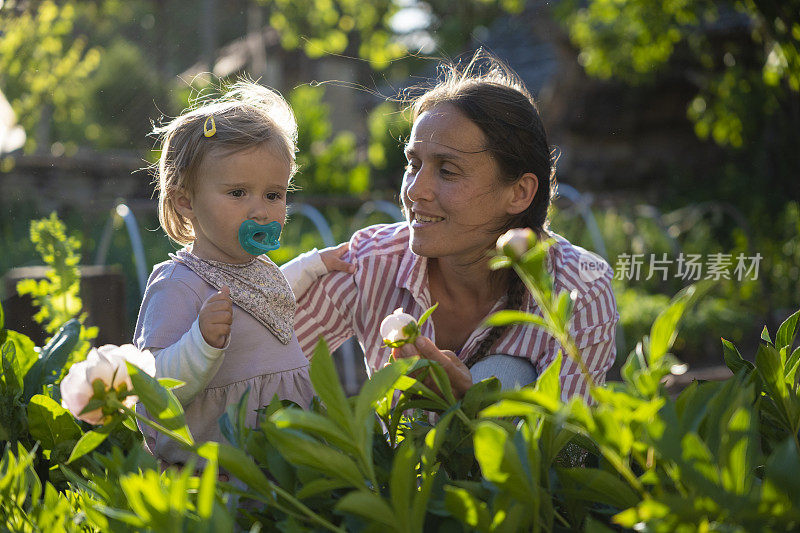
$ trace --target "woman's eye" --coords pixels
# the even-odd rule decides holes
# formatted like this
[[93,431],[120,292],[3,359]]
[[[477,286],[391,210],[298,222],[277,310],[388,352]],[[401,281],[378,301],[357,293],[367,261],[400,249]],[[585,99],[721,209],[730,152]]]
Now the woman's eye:
[[419,165],[417,162],[413,161],[409,161],[406,165],[406,171],[412,173],[416,173],[419,169]]
[[447,179],[451,179],[455,177],[458,173],[455,171],[451,169],[445,167],[441,167],[440,170],[440,174],[443,178]]
[[239,198],[244,196],[246,191],[239,189],[235,190],[233,190],[228,193],[235,198]]

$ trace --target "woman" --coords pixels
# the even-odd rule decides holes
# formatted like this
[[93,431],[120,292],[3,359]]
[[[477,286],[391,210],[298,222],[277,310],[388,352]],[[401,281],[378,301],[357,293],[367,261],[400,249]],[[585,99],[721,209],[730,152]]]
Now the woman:
[[[355,233],[343,258],[355,264],[355,274],[340,272],[323,275],[299,298],[295,324],[297,336],[307,357],[322,336],[333,350],[355,334],[365,352],[368,369],[380,369],[391,353],[382,344],[378,324],[398,307],[417,317],[435,302],[439,304],[414,347],[407,345],[395,354],[400,357],[419,355],[443,363],[458,394],[463,394],[474,381],[469,368],[494,354],[503,354],[497,367],[516,362],[541,373],[554,359],[559,348],[554,339],[540,329],[522,326],[486,328],[481,325],[489,314],[504,308],[535,312],[537,307],[519,279],[511,270],[489,271],[487,251],[493,248],[498,237],[510,227],[531,227],[540,238],[555,237],[548,261],[556,291],[577,289],[572,332],[595,383],[602,383],[615,355],[614,328],[618,319],[609,268],[601,278],[586,282],[579,271],[579,258],[586,251],[547,231],[547,213],[555,183],[550,148],[533,99],[515,74],[493,57],[479,51],[464,71],[449,65],[442,80],[412,102],[413,130],[405,149],[407,162],[400,196],[406,222],[368,227]],[[562,398],[587,393],[587,386],[576,363],[565,359],[561,372]],[[511,374],[520,371],[512,365]]]

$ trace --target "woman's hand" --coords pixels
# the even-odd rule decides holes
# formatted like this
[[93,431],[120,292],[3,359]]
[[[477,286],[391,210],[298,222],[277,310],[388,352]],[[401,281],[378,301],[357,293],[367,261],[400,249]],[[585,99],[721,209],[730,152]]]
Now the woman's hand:
[[341,258],[349,249],[349,241],[336,246],[323,249],[319,251],[320,258],[329,272],[338,271],[346,272],[351,274],[355,272],[355,267],[354,265],[343,260]]
[[[439,363],[445,371],[451,383],[454,395],[460,399],[472,385],[472,376],[468,367],[450,350],[439,350],[431,340],[423,336],[419,336],[413,344],[407,344],[392,350],[393,357],[397,359],[418,356]],[[434,391],[439,391],[430,375],[422,382]]]

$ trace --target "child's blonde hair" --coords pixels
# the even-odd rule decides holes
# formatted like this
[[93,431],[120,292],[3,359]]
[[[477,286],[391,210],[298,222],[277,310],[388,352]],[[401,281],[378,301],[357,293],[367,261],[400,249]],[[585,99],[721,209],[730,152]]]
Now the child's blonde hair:
[[[157,169],[157,179],[159,195],[158,213],[160,222],[169,237],[180,244],[190,244],[194,239],[194,233],[191,223],[177,211],[173,201],[177,192],[193,192],[197,173],[208,154],[213,151],[226,155],[267,143],[281,156],[285,157],[290,167],[290,180],[296,171],[296,160],[297,124],[291,108],[281,95],[275,91],[252,82],[240,81],[234,84],[220,98],[195,100],[194,107],[164,125],[154,128],[153,133],[159,136],[161,153]],[[211,125],[208,117],[213,117],[213,125],[217,130],[210,136],[205,135]]]

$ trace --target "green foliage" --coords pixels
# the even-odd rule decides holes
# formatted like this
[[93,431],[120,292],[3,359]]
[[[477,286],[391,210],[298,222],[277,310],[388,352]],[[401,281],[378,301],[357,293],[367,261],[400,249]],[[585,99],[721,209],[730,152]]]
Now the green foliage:
[[[46,279],[38,281],[27,279],[17,283],[17,294],[31,296],[34,304],[39,307],[39,311],[34,315],[34,319],[41,324],[48,333],[54,333],[71,319],[76,317],[81,321],[85,320],[86,314],[81,314],[82,304],[79,294],[80,278],[78,265],[80,258],[78,251],[80,244],[76,237],[66,235],[64,225],[53,212],[49,218],[31,221],[30,237],[42,259],[51,269],[47,271]],[[81,326],[81,341],[76,352],[81,356],[88,352],[89,342],[97,336],[97,327],[85,328]]]
[[[28,134],[26,150],[31,151],[39,141],[49,142],[49,138],[37,139],[35,133],[40,121],[44,121],[45,127],[49,127],[50,118],[68,128],[80,123],[84,112],[79,100],[86,78],[96,69],[100,60],[100,50],[87,46],[87,36],[73,34],[76,15],[75,5],[71,3],[60,4],[50,1],[32,4],[12,1],[0,9],[0,31],[3,35],[0,45],[0,87],[11,103],[20,122]],[[39,148],[49,149],[49,144]]]
[[[699,91],[686,110],[700,139],[711,138],[719,144],[740,147],[762,134],[762,116],[780,120],[780,109],[797,98],[800,91],[800,25],[797,20],[798,2],[759,2],[751,0],[736,2],[721,0],[698,2],[683,0],[667,2],[650,2],[646,0],[592,0],[588,2],[569,1],[560,3],[556,12],[567,28],[571,39],[579,50],[579,62],[590,75],[602,78],[617,78],[634,84],[652,81],[667,68],[673,58],[690,59]],[[719,29],[732,31],[751,41],[742,42],[733,37],[726,41]]]
[[[582,397],[561,401],[561,357],[582,357],[569,338],[570,296],[556,293],[545,267],[546,243],[518,258],[499,256],[492,261],[494,268],[514,268],[536,299],[542,316],[503,312],[490,318],[493,324],[523,323],[546,329],[565,349],[532,386],[500,393],[497,379],[484,380],[457,399],[440,365],[423,360],[402,358],[376,372],[355,397],[345,397],[324,340],[317,344],[309,373],[319,399],[307,410],[276,400],[261,409],[257,427],[245,426],[247,395],[228,409],[219,423],[229,443],[195,442],[186,424],[183,408],[169,388],[180,384],[171,379],[156,380],[129,364],[128,372],[149,419],[116,401],[109,423],[87,432],[53,399],[51,386],[23,402],[24,382],[40,360],[22,336],[3,330],[3,372],[0,376],[0,401],[23,408],[16,427],[3,419],[0,433],[24,428],[14,454],[9,444],[0,463],[0,523],[9,530],[55,527],[60,530],[125,531],[146,528],[156,531],[251,529],[265,526],[296,531],[582,531],[602,531],[620,527],[663,532],[711,529],[730,531],[794,531],[800,521],[798,431],[800,427],[800,347],[796,347],[800,310],[771,332],[766,327],[753,364],[744,360],[735,345],[723,340],[723,358],[736,375],[724,382],[694,383],[674,399],[664,391],[663,380],[680,363],[671,353],[679,323],[707,287],[701,284],[684,289],[663,308],[622,369],[622,382],[590,385],[591,405]],[[161,470],[137,439],[120,440],[119,433],[134,420],[152,427],[199,457],[182,467]],[[49,352],[65,344],[57,334]],[[75,326],[61,335],[77,337]],[[436,390],[423,384],[431,377]]]
[[402,56],[405,52],[404,47],[392,41],[390,32],[387,27],[389,19],[398,9],[397,4],[388,0],[383,0],[367,4],[351,0],[322,1],[318,0],[291,1],[287,0],[273,0],[269,2],[262,1],[270,6],[269,23],[281,34],[281,43],[285,49],[302,49],[310,58],[319,57],[327,53],[332,54],[351,53],[367,60],[374,69],[380,70],[386,68],[392,60]]
[[[717,356],[717,338],[724,336],[738,343],[756,341],[758,332],[753,329],[753,322],[763,321],[769,323],[783,319],[796,304],[800,270],[800,206],[795,202],[789,202],[766,222],[749,220],[729,205],[721,202],[694,203],[662,213],[645,206],[628,207],[624,206],[592,210],[606,248],[609,265],[619,274],[621,255],[641,254],[643,265],[638,279],[615,279],[613,283],[626,345],[618,347],[619,363],[632,350],[669,299],[689,282],[678,275],[677,261],[681,253],[699,255],[705,263],[710,254],[730,254],[732,267],[740,253],[746,257],[761,256],[757,279],[745,275],[740,282],[731,267],[731,279],[719,279],[711,293],[697,302],[695,312],[688,316],[681,327],[681,336],[676,340],[675,353],[691,364],[710,365]],[[567,209],[551,212],[551,228],[572,242],[578,242],[589,249],[594,249],[592,235],[583,221]],[[657,271],[651,276],[649,262],[651,255],[658,261],[665,255],[671,261],[666,279]]]
[[341,132],[334,135],[329,117],[329,105],[322,102],[323,87],[301,86],[292,91],[288,99],[293,108],[299,111],[296,115],[299,127],[297,160],[299,171],[294,184],[306,193],[357,194],[367,191],[370,184],[369,168],[358,156],[355,136],[349,132]]

